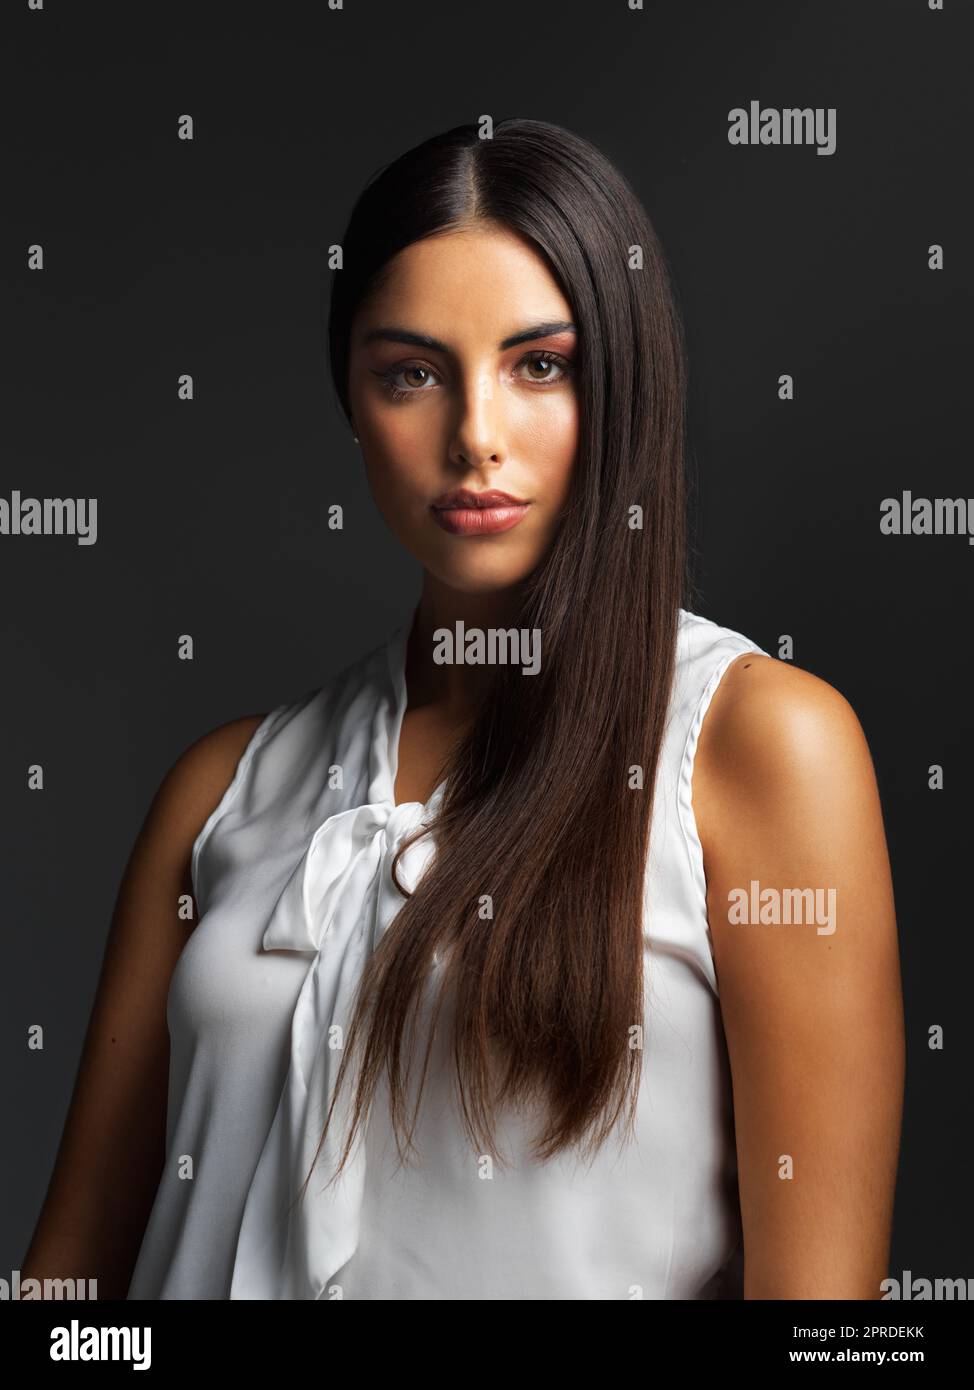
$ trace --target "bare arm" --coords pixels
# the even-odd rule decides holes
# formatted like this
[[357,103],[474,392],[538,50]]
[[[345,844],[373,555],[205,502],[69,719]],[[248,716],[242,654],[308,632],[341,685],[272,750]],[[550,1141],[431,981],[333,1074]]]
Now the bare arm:
[[263,715],[234,720],[199,739],[175,763],[160,786],[136,840],[123,877],[106,944],[98,986],[59,1151],[34,1235],[21,1267],[21,1278],[97,1278],[99,1298],[125,1298],[164,1163],[169,1055],[166,1001],[173,968],[194,924],[178,918],[178,897],[192,893],[190,861],[193,842],[228,786],[241,755]]
[[[835,689],[808,673],[766,657],[746,656],[734,662],[717,689],[701,730],[694,775],[693,802],[707,873],[708,903],[723,1018],[732,1072],[745,1262],[745,1299],[878,1299],[886,1276],[901,1122],[904,1064],[902,997],[891,877],[876,781],[866,741],[854,711]],[[819,889],[813,921],[802,924],[753,921],[751,883],[777,891],[783,916],[785,889]],[[731,921],[732,890],[746,890],[738,904],[749,922]],[[835,930],[828,930],[831,888]],[[765,912],[774,912],[775,894],[765,899]]]

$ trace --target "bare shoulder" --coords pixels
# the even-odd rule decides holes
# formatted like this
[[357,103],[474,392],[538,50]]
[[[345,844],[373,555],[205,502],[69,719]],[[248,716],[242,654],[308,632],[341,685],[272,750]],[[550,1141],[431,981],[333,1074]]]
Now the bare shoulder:
[[[179,755],[159,782],[135,837],[121,883],[109,938],[109,953],[120,943],[150,941],[149,949],[170,957],[193,927],[180,916],[180,899],[193,893],[191,862],[195,840],[226,792],[244,753],[265,715],[239,717],[202,734]],[[162,978],[162,960],[155,961]]]
[[236,718],[206,732],[185,748],[166,771],[152,797],[135,841],[120,891],[122,899],[128,901],[138,883],[140,893],[145,884],[159,883],[177,876],[186,891],[190,891],[190,861],[193,844],[212,812],[216,809],[228,788],[244,753],[266,715],[249,715]]
[[716,689],[701,730],[694,766],[694,786],[732,782],[742,792],[770,795],[776,791],[792,791],[796,781],[823,782],[836,773],[861,775],[871,763],[865,736],[856,712],[842,693],[822,679],[790,663],[749,652],[732,662]]
[[182,752],[166,773],[155,796],[154,808],[199,829],[222,799],[248,746],[267,714],[257,714],[239,717],[218,726],[200,736]]
[[[722,1017],[732,1071],[747,1298],[875,1298],[886,1269],[902,1095],[904,1045],[896,922],[890,868],[876,779],[865,735],[850,701],[828,683],[792,664],[748,653],[729,665],[704,717],[693,772],[693,806],[704,859],[708,917]],[[783,1182],[782,1160],[793,1165],[799,1181]]]
[[782,855],[830,855],[838,849],[838,836],[846,836],[846,854],[866,837],[877,851],[884,839],[878,790],[869,745],[859,719],[845,695],[814,674],[773,658],[748,653],[733,662],[718,685],[702,725],[694,765],[692,791],[694,813],[706,863],[714,866],[729,856],[749,858],[774,844]]

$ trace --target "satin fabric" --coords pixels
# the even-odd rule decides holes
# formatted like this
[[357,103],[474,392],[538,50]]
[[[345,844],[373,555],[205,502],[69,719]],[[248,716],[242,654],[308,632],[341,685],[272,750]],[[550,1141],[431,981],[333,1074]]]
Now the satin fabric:
[[[311,958],[292,1018],[290,1065],[285,1086],[247,1196],[233,1266],[230,1299],[318,1300],[332,1276],[351,1257],[357,1245],[365,1175],[365,1147],[359,1134],[340,1177],[332,1183],[349,1125],[356,1072],[349,1070],[304,1195],[298,1193],[313,1163],[332,1098],[356,991],[365,963],[405,900],[392,881],[392,860],[403,841],[435,815],[446,783],[439,784],[427,803],[407,802],[396,806],[394,790],[399,737],[407,696],[404,678],[407,626],[397,628],[389,644],[389,673],[395,694],[394,709],[379,701],[371,739],[375,760],[369,802],[329,816],[318,828],[282,891],[262,937],[263,951],[300,951]],[[435,853],[434,835],[429,831],[401,856],[396,877],[413,893]]]
[[[309,692],[272,710],[258,727],[227,789],[193,844],[193,887],[200,914],[173,972],[167,1005],[171,1047],[165,1164],[127,1296],[131,1299],[699,1299],[740,1297],[740,1229],[732,1096],[707,912],[707,881],[691,803],[696,744],[711,697],[733,659],[762,649],[741,635],[681,609],[675,677],[658,772],[644,888],[645,1050],[633,1143],[606,1148],[590,1166],[569,1153],[539,1164],[528,1148],[538,1115],[503,1115],[497,1138],[514,1163],[489,1175],[461,1131],[448,1033],[438,1030],[415,1132],[418,1163],[400,1167],[381,1079],[374,1105],[340,1180],[330,1182],[345,1139],[356,1076],[348,1075],[304,1197],[297,1199],[321,1136],[361,970],[405,900],[391,881],[391,858],[410,833],[432,821],[444,787],[425,804],[394,805],[395,772],[406,697],[404,670],[408,624]],[[404,853],[398,872],[407,889],[417,888],[436,851],[431,829]]]

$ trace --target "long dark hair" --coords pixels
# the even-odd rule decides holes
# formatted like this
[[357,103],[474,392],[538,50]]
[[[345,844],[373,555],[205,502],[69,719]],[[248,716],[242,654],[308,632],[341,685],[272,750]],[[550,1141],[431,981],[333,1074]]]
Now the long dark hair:
[[[542,252],[571,306],[578,333],[579,442],[564,521],[546,557],[526,582],[519,626],[541,629],[544,657],[539,674],[525,679],[517,666],[499,666],[489,694],[453,759],[435,827],[436,857],[367,962],[337,1079],[336,1095],[361,1034],[364,1048],[340,1173],[385,1069],[397,1144],[410,1146],[419,1103],[408,1121],[402,1060],[407,1032],[413,1035],[435,953],[442,961],[432,1028],[448,995],[454,1011],[453,1048],[464,1130],[479,1151],[495,1153],[496,1108],[504,1102],[542,1102],[545,1118],[532,1147],[542,1161],[571,1146],[596,1152],[625,1110],[628,1130],[634,1120],[642,1054],[635,1029],[643,1024],[644,895],[652,798],[674,670],[679,610],[689,590],[685,528],[686,367],[683,331],[664,255],[645,211],[622,174],[588,140],[548,122],[510,118],[483,139],[476,124],[459,126],[424,142],[379,171],[358,199],[342,241],[344,266],[334,274],[328,324],[330,363],[337,396],[348,419],[349,338],[354,314],[397,251],[435,233],[485,219],[525,236]],[[493,897],[494,919],[487,927],[477,910],[485,891]],[[424,1080],[435,1035],[430,1029],[423,1067]],[[491,1080],[498,1058],[504,1074]]]

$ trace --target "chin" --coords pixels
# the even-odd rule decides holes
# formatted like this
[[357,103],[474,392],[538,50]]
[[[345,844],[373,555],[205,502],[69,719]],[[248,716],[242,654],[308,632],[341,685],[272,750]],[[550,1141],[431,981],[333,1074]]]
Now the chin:
[[526,580],[536,567],[538,560],[533,557],[521,563],[512,563],[511,557],[484,555],[446,564],[441,556],[430,556],[421,562],[426,570],[441,583],[457,593],[473,595],[484,595],[503,592]]

